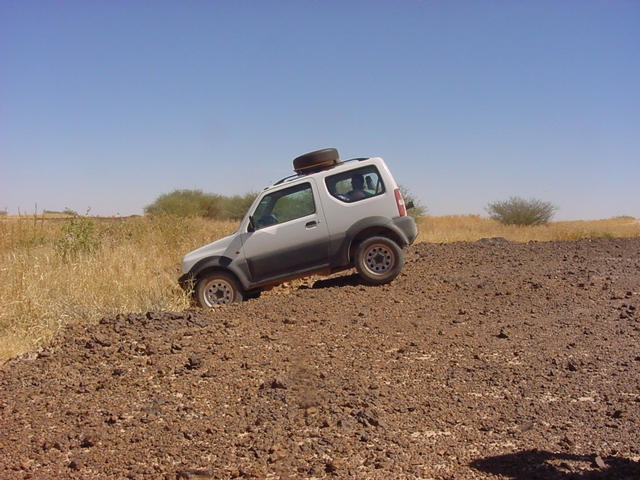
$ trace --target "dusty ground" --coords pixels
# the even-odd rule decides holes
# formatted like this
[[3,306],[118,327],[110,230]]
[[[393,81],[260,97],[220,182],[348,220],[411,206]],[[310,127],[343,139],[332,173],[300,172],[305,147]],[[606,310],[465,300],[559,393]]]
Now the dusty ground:
[[317,282],[314,289],[302,288],[217,310],[116,316],[88,328],[77,326],[66,331],[51,347],[7,362],[0,369],[0,479],[124,478],[375,478],[640,479],[640,239],[518,244],[497,240],[442,245],[420,244],[409,249],[403,274],[390,286],[364,287],[352,277]]

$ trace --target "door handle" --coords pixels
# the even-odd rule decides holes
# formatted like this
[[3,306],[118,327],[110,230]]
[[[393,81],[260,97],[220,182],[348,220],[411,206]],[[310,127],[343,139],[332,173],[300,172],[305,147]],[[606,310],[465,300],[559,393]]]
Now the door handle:
[[318,222],[316,221],[310,221],[306,223],[305,227],[308,228],[312,228],[317,226]]

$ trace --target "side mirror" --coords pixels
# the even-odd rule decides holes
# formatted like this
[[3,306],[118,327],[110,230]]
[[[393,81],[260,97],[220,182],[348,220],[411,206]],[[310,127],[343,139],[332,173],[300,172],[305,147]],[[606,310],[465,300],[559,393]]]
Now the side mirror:
[[254,232],[255,230],[255,223],[253,217],[254,216],[249,216],[249,220],[247,232]]
[[414,202],[413,201],[409,201],[405,206],[408,211],[408,209],[412,209],[416,206],[414,206]]

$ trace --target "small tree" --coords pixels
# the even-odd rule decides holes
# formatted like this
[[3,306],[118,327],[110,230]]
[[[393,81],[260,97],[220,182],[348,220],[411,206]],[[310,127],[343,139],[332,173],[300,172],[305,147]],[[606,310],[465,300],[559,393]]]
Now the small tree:
[[413,208],[407,210],[408,214],[416,219],[425,215],[428,211],[427,207],[422,204],[406,187],[400,185],[399,188],[403,197],[406,206],[407,205],[412,202],[414,206]]
[[535,199],[526,200],[516,196],[512,197],[505,201],[490,202],[486,208],[491,218],[495,219],[504,224],[523,225],[535,225],[548,223],[558,208],[550,203]]

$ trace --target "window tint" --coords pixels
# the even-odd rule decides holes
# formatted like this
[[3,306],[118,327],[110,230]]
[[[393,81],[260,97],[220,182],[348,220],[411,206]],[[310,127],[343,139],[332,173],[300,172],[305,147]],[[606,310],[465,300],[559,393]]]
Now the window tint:
[[344,202],[350,203],[379,195],[384,193],[385,189],[384,185],[377,169],[373,164],[369,166],[360,168],[327,177],[325,181],[329,193],[334,197]]
[[309,182],[298,185],[271,193],[262,198],[253,215],[254,222],[257,229],[285,222],[306,216],[315,213],[316,209],[311,186]]

